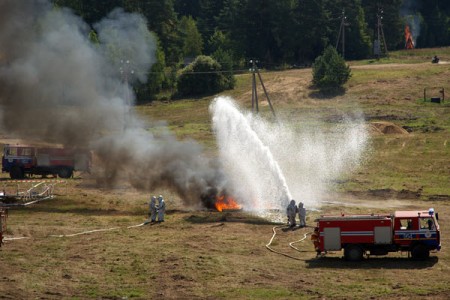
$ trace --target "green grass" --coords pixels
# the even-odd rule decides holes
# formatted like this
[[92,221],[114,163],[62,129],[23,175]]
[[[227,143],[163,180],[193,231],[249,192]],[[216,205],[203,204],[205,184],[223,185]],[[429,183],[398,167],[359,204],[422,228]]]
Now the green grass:
[[234,298],[241,299],[245,298],[252,299],[305,299],[305,294],[301,291],[290,291],[284,288],[277,288],[269,289],[271,288],[253,287],[243,287],[219,292],[215,294],[216,297],[226,299]]
[[[443,60],[450,59],[450,47],[437,49],[420,49],[391,52],[389,57],[378,61],[382,63],[397,63],[391,67],[373,67],[371,60],[351,62],[353,76],[348,83],[346,94],[330,98],[316,99],[309,96],[308,78],[301,94],[294,94],[286,96],[276,90],[276,85],[283,85],[285,78],[310,77],[310,70],[294,70],[286,72],[263,72],[262,76],[273,102],[278,115],[282,118],[288,118],[293,128],[303,128],[307,126],[322,126],[331,129],[338,124],[333,121],[333,115],[345,113],[352,114],[356,109],[362,111],[370,121],[390,121],[413,132],[408,136],[372,136],[371,149],[366,156],[366,163],[361,166],[360,170],[341,179],[346,183],[338,185],[337,190],[342,191],[381,189],[391,189],[399,191],[405,189],[414,191],[422,189],[421,195],[426,198],[433,195],[450,195],[449,172],[445,166],[450,154],[450,99],[442,104],[437,104],[423,101],[423,89],[427,88],[428,97],[440,95],[438,86],[447,88],[450,96],[450,87],[448,83],[450,68],[446,65],[434,65],[427,60],[436,54]],[[211,153],[215,153],[216,147],[208,108],[213,96],[199,99],[180,100],[169,103],[156,103],[151,106],[141,106],[136,109],[142,116],[158,120],[167,120],[169,127],[179,139],[194,139],[207,148]],[[234,90],[221,93],[237,98],[240,105],[249,109],[251,105],[251,74],[236,75],[237,83]],[[262,114],[269,116],[270,112],[267,108]]]
[[[450,232],[445,224],[448,220],[450,187],[450,106],[446,104],[437,105],[420,101],[424,86],[443,85],[448,90],[448,67],[423,64],[393,68],[373,68],[368,64],[356,69],[345,94],[327,98],[310,97],[308,85],[311,70],[293,70],[285,72],[263,72],[263,77],[278,114],[287,118],[299,129],[309,126],[321,126],[326,132],[339,125],[334,116],[359,110],[371,121],[391,121],[400,126],[409,126],[413,132],[408,135],[372,135],[370,148],[364,161],[355,172],[336,179],[335,191],[344,193],[336,197],[351,197],[351,192],[362,192],[365,197],[353,196],[364,204],[377,205],[380,212],[392,213],[391,207],[386,207],[389,197],[370,198],[370,190],[421,191],[418,199],[399,200],[402,205],[415,208],[432,206],[440,212],[443,250],[438,254],[431,254],[436,259],[425,262],[411,262],[404,253],[394,253],[385,258],[375,257],[357,264],[349,264],[341,259],[342,253],[337,251],[324,259],[316,260],[310,241],[296,244],[307,252],[296,252],[287,244],[298,239],[311,228],[290,232],[279,231],[271,247],[305,260],[298,261],[267,251],[264,246],[270,240],[274,224],[242,212],[222,213],[207,211],[188,211],[174,191],[164,188],[153,191],[165,195],[169,210],[165,224],[127,229],[127,226],[141,223],[146,219],[148,195],[131,189],[97,189],[94,179],[68,179],[65,186],[58,186],[57,197],[26,208],[11,210],[8,218],[9,234],[32,237],[32,239],[7,242],[0,251],[0,289],[5,297],[19,299],[44,298],[95,299],[103,298],[154,299],[160,298],[215,299],[351,299],[386,298],[418,299],[429,298],[445,299],[449,293],[449,254]],[[211,156],[216,152],[208,108],[213,96],[136,106],[136,112],[148,122],[148,130],[155,134],[163,134],[159,120],[163,120],[178,139],[193,139],[206,146]],[[447,48],[423,51],[391,53],[390,60],[414,62],[427,62],[433,51],[445,59],[450,52]],[[236,89],[222,94],[233,96],[246,107],[251,106],[251,75],[238,75]],[[322,211],[308,213],[308,226],[321,213],[341,213],[343,205],[325,205]],[[67,234],[118,226],[119,230],[61,238],[50,237],[51,234]],[[362,206],[345,207],[346,213],[366,213],[373,208]],[[284,90],[298,84],[298,89],[284,95]],[[285,78],[299,80],[283,86]],[[435,195],[445,195],[444,200],[431,200]]]
[[391,51],[387,57],[383,57],[379,59],[369,59],[357,61],[352,62],[352,65],[382,64],[398,63],[405,64],[429,62],[431,63],[431,59],[436,55],[440,58],[441,61],[450,61],[450,47],[443,47],[441,48],[433,48],[419,49],[407,50]]

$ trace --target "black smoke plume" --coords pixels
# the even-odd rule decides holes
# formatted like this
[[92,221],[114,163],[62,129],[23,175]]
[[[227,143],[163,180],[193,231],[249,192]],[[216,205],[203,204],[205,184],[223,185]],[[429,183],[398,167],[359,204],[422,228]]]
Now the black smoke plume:
[[107,185],[114,186],[118,180],[129,182],[138,189],[150,191],[162,186],[171,187],[190,205],[201,204],[200,196],[212,188],[222,188],[224,177],[218,166],[204,155],[201,147],[196,142],[179,142],[169,130],[154,136],[148,129],[150,125],[143,122],[129,109],[135,98],[129,85],[135,81],[145,82],[147,73],[153,62],[156,47],[153,34],[148,31],[145,19],[141,15],[126,13],[120,9],[114,10],[103,20],[93,26],[98,37],[98,42],[90,38],[93,29],[67,9],[55,8],[47,1],[30,1],[2,0],[0,4],[0,127],[8,136],[25,140],[30,139],[62,144],[66,146],[92,149],[97,157],[97,173]]

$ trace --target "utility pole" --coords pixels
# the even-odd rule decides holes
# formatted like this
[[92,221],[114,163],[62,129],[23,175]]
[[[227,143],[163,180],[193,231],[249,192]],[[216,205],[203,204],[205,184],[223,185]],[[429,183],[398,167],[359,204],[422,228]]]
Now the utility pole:
[[383,17],[383,9],[380,7],[378,7],[377,18],[377,26],[376,24],[377,30],[377,38],[374,43],[374,55],[376,55],[379,59],[381,55],[381,43],[383,43],[384,49],[384,53],[387,57],[388,53],[387,46],[385,39],[382,21]]
[[124,129],[126,129],[129,121],[130,120],[131,110],[131,100],[130,81],[130,77],[134,74],[134,70],[133,70],[131,65],[130,60],[121,60],[120,63],[121,65],[119,70],[122,76],[124,92],[125,103],[124,120]]
[[258,114],[259,112],[258,95],[257,91],[256,78],[256,74],[257,74],[264,92],[269,104],[272,114],[276,119],[276,115],[270,99],[264,84],[258,68],[257,65],[258,61],[254,60],[250,60],[251,65],[252,79],[252,112]]
[[350,24],[346,23],[347,16],[346,18],[345,13],[345,9],[343,9],[342,12],[340,27],[337,40],[336,43],[336,51],[338,48],[339,43],[341,36],[342,38],[341,44],[342,48],[342,56],[345,60],[345,26],[347,26]]

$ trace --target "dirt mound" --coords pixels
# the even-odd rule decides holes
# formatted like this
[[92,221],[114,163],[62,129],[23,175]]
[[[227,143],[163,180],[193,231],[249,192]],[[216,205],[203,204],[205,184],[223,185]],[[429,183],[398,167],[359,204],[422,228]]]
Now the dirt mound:
[[401,127],[391,122],[388,122],[384,121],[382,122],[371,122],[370,125],[370,129],[373,133],[388,134],[409,134],[408,131]]

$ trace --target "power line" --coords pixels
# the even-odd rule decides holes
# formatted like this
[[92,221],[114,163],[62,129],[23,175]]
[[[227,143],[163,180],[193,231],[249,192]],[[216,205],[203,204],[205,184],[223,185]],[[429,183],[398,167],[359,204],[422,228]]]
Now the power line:
[[342,50],[342,56],[345,60],[345,27],[350,25],[350,24],[345,22],[347,18],[345,14],[345,9],[342,10],[342,11],[340,27],[337,40],[336,43],[336,50],[337,50],[339,43],[341,35],[342,37],[342,42],[341,40]]
[[380,57],[382,53],[381,48],[381,43],[383,43],[384,47],[384,55],[388,55],[387,45],[385,39],[382,21],[383,17],[383,9],[380,7],[378,7],[377,18],[377,23],[376,28],[377,26],[377,38],[374,42],[374,56],[375,54],[378,58]]
[[[231,73],[241,73],[248,72],[248,70],[247,69],[244,69],[240,70],[227,70],[209,71],[200,71],[184,72],[181,74],[212,74]],[[161,72],[157,72],[149,71],[151,72],[146,72],[146,74],[162,74],[167,72],[159,71]]]

